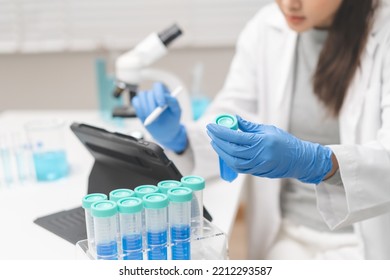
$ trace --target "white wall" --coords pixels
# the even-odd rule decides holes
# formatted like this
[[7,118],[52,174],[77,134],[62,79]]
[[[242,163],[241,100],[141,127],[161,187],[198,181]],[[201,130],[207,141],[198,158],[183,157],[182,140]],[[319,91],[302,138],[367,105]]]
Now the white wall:
[[[92,109],[98,106],[94,64],[97,57],[105,57],[108,61],[108,65],[112,70],[114,55],[101,51],[97,52],[72,52],[37,54],[0,54],[0,111],[12,109]],[[199,61],[204,62],[204,77],[203,84],[205,92],[213,97],[221,87],[229,67],[235,48],[183,48],[170,50],[167,56],[158,61],[154,66],[173,72],[181,78],[190,87],[193,67]]]

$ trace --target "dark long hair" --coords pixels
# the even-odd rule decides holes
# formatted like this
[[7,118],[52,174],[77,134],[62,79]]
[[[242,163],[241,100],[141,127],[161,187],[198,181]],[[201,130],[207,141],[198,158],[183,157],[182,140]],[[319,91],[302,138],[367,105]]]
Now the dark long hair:
[[313,77],[314,92],[317,96],[325,105],[329,112],[334,116],[338,116],[341,109],[349,86],[360,65],[361,56],[366,45],[367,39],[373,24],[374,16],[379,4],[379,0],[344,0],[336,14],[329,31],[329,35],[321,52],[316,70]]

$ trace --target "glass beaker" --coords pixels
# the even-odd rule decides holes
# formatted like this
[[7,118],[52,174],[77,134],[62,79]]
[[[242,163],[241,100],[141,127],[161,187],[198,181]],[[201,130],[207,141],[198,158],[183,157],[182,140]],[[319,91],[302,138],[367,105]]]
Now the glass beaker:
[[67,176],[69,172],[65,146],[65,134],[64,132],[65,122],[57,119],[49,119],[47,120],[42,120],[32,121],[25,124],[26,133],[30,143],[33,155],[33,159],[37,181],[52,181]]

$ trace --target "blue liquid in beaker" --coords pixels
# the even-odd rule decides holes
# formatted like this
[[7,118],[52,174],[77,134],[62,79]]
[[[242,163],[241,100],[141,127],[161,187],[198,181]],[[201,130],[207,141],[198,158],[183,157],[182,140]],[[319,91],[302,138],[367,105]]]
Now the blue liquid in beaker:
[[122,247],[124,256],[123,259],[128,260],[141,260],[143,259],[142,246],[142,235],[140,234],[133,234],[125,236],[122,239]]
[[172,260],[189,260],[191,256],[190,243],[190,226],[186,225],[182,226],[175,226],[171,227],[171,240],[173,244],[172,247]]
[[105,243],[97,244],[96,248],[97,250],[97,259],[111,260],[115,260],[118,259],[117,247],[117,243],[116,241],[112,241],[108,243]]
[[64,150],[58,150],[56,151],[51,151],[47,152],[35,153],[33,155],[34,166],[35,166],[36,177],[38,181],[50,181],[58,179],[64,177],[68,174],[68,166],[67,162],[66,153]]
[[238,174],[228,166],[226,164],[221,158],[219,158],[220,168],[220,177],[224,180],[230,182],[237,178]]
[[148,259],[151,260],[166,260],[167,258],[167,231],[163,231],[159,232],[147,232],[147,242],[149,250],[148,253]]

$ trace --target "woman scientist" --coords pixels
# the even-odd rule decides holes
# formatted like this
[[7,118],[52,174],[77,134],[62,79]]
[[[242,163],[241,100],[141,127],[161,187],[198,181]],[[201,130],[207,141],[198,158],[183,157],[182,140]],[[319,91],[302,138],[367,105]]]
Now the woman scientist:
[[[196,174],[207,176],[218,170],[216,154],[211,152],[209,142],[219,156],[236,172],[250,174],[248,210],[250,227],[249,258],[287,259],[390,259],[390,22],[390,3],[386,0],[276,0],[276,2],[260,10],[246,26],[239,38],[235,55],[224,86],[202,119],[196,123],[181,124],[180,119],[180,108],[177,101],[163,85],[157,83],[152,90],[140,93],[132,102],[140,119],[144,120],[156,106],[168,104],[169,108],[153,123],[146,127],[152,136],[165,147],[194,160]],[[239,131],[235,131],[213,124],[214,118],[221,113],[238,114]]]

